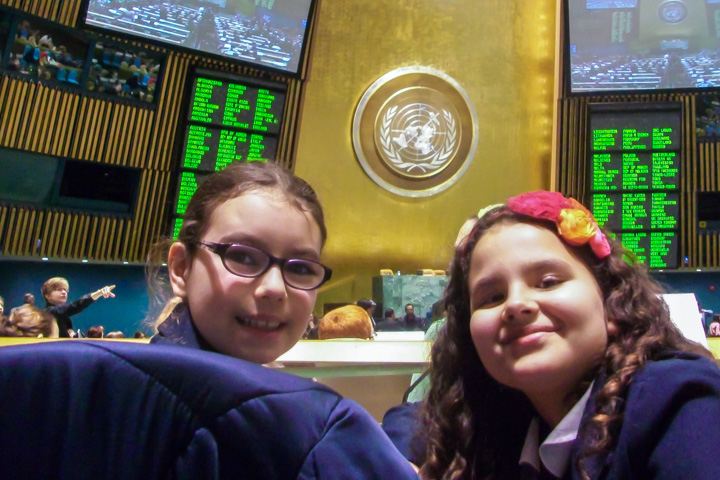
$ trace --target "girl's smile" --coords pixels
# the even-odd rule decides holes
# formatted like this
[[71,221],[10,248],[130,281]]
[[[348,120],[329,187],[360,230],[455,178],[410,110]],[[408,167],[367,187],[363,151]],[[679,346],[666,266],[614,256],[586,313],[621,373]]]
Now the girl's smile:
[[501,223],[491,228],[478,242],[472,254],[468,283],[471,309],[470,332],[481,361],[491,376],[501,383],[524,392],[548,423],[561,419],[567,410],[566,399],[577,391],[579,385],[603,358],[608,339],[608,327],[605,317],[602,293],[592,273],[551,230],[530,224],[516,223]]

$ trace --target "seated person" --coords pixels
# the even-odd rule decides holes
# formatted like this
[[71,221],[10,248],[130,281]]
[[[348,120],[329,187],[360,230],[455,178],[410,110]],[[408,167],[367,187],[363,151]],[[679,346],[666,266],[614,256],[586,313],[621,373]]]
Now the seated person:
[[0,327],[0,336],[11,337],[55,338],[59,336],[56,322],[52,315],[32,305],[28,304],[13,308],[10,317],[3,317],[2,325]]
[[351,338],[362,339],[372,339],[374,335],[373,327],[369,315],[366,310],[356,305],[347,305],[328,312],[321,320],[318,329],[318,335],[320,340],[333,339],[347,339]]
[[405,330],[404,326],[401,322],[397,320],[395,314],[394,309],[390,308],[385,311],[384,320],[377,323],[376,327],[376,331],[380,332],[387,331],[401,331]]

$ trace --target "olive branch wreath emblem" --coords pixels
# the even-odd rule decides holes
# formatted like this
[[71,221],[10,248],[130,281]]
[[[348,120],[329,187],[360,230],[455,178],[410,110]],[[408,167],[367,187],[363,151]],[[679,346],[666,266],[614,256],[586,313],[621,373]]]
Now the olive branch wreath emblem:
[[415,169],[419,169],[423,173],[440,168],[450,156],[454,150],[457,133],[455,121],[451,113],[444,109],[442,111],[447,127],[445,142],[439,151],[431,157],[430,163],[419,163],[405,162],[393,145],[390,133],[390,128],[393,118],[397,115],[398,105],[388,109],[383,118],[380,130],[380,141],[383,151],[390,162],[398,169],[410,173]]

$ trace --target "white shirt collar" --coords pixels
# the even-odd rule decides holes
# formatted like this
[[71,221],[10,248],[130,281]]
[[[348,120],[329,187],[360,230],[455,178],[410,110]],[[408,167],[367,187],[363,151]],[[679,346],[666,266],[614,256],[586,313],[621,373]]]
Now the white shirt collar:
[[530,423],[521,455],[519,463],[529,465],[539,472],[541,462],[550,473],[559,478],[563,477],[569,465],[572,446],[577,437],[583,414],[592,389],[592,383],[582,397],[565,416],[539,447],[539,418],[535,417]]

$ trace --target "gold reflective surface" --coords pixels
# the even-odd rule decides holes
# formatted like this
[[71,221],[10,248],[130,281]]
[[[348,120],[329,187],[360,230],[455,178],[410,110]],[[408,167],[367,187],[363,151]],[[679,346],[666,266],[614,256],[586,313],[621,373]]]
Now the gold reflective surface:
[[[534,189],[551,187],[550,178],[555,50],[555,1],[492,0],[479,2],[473,0],[372,2],[364,0],[324,0],[320,2],[302,110],[295,172],[310,182],[325,205],[329,235],[324,258],[335,270],[334,278],[318,297],[318,310],[324,302],[351,301],[371,294],[371,277],[384,267],[410,274],[421,268],[445,269],[451,256],[451,246],[464,219],[486,204],[503,201],[510,195]],[[478,148],[470,167],[453,187],[427,198],[404,198],[382,189],[365,173],[354,154],[351,135],[353,114],[361,96],[374,81],[393,69],[410,66],[429,66],[454,78],[470,96],[478,116]]]

